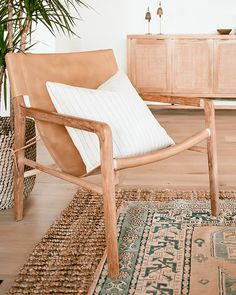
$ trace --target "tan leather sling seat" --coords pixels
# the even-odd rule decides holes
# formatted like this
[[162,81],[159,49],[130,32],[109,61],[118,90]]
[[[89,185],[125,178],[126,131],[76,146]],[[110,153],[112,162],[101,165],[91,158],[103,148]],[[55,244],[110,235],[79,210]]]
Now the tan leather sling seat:
[[[96,88],[105,81],[117,72],[118,69],[114,55],[112,50],[100,50],[100,51],[73,53],[51,54],[11,54],[11,58],[7,57],[7,66],[9,70],[9,75],[11,86],[11,94],[13,97],[21,95],[29,95],[30,102],[31,106],[37,108],[48,111],[56,112],[46,88],[46,81],[50,81],[89,88]],[[40,135],[45,145],[56,163],[61,170],[75,176],[80,176],[86,173],[85,166],[79,152],[74,145],[65,127],[50,123],[37,121],[36,125]]]

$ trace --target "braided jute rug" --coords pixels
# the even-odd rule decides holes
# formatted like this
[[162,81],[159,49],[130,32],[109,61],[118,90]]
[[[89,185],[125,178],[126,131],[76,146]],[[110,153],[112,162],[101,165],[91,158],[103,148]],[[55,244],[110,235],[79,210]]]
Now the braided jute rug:
[[[15,281],[7,293],[9,294],[87,294],[89,288],[94,280],[94,274],[103,256],[105,248],[105,244],[102,196],[86,190],[79,190],[67,208],[63,210],[61,216],[55,221],[41,240],[35,247],[28,260],[22,268]],[[209,193],[205,191],[179,191],[165,190],[159,191],[143,189],[133,189],[131,190],[120,190],[116,193],[117,207],[121,207],[125,203],[129,201],[146,201],[155,202],[156,206],[171,203],[185,202],[186,204],[201,201],[209,204]],[[220,192],[221,202],[224,206],[224,202],[235,204],[236,200],[236,192]],[[111,294],[126,294],[126,293],[113,293]]]

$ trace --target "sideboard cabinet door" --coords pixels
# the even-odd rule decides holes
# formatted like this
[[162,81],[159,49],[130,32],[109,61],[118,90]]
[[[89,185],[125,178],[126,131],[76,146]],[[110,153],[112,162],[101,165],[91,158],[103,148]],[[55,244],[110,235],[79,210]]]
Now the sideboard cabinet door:
[[138,91],[155,91],[159,92],[170,93],[171,90],[170,85],[170,68],[171,64],[170,55],[170,47],[168,46],[169,40],[141,39],[131,40],[129,56],[129,76]]
[[214,78],[214,93],[221,94],[227,94],[236,93],[236,40],[215,40],[215,44],[214,49],[215,47]]
[[213,85],[212,74],[213,53],[213,44],[212,40],[191,39],[189,40],[179,39],[175,39],[173,46],[173,67],[172,71],[173,75],[173,84],[172,89],[173,93],[211,93]]

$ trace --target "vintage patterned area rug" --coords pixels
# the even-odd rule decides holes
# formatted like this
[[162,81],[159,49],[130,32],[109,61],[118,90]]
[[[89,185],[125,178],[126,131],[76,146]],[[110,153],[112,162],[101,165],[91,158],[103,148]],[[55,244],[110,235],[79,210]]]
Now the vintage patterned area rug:
[[[236,295],[235,270],[236,249],[235,240],[236,214],[236,192],[220,192],[222,217],[212,218],[209,214],[209,192],[203,191],[185,191],[133,189],[131,190],[119,190],[116,194],[117,207],[123,207],[119,220],[121,261],[121,280],[111,281],[106,277],[106,264],[93,293],[98,294],[146,294],[188,294],[208,295],[227,294]],[[94,281],[94,274],[103,256],[105,248],[105,241],[103,215],[103,200],[101,195],[92,193],[86,190],[79,190],[69,205],[56,220],[35,247],[7,294],[29,295],[38,294],[87,294],[89,288]],[[129,206],[124,209],[124,204]]]
[[119,228],[120,274],[119,278],[111,280],[108,276],[107,263],[102,262],[98,269],[102,268],[90,290],[89,294],[120,294],[124,295],[129,294],[166,294],[217,295],[236,295],[236,206],[227,202],[221,205],[222,213],[218,218],[210,216],[209,207],[205,202],[180,201],[168,203],[146,202],[128,202],[126,206],[120,213],[118,223]]

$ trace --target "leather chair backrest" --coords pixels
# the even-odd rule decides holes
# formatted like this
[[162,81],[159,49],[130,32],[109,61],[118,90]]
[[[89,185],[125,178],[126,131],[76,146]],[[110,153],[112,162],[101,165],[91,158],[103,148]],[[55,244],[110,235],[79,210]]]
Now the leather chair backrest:
[[[7,68],[10,81],[12,97],[23,95],[29,95],[31,107],[54,112],[56,111],[47,92],[45,81],[50,81],[88,88],[96,88],[118,71],[117,64],[112,50],[100,50],[98,51],[82,52],[55,54],[33,54],[11,53],[6,56]],[[75,176],[80,176],[86,174],[85,166],[79,152],[74,145],[65,127],[54,124],[37,121],[36,125],[40,135],[46,147],[54,160],[60,169]]]

